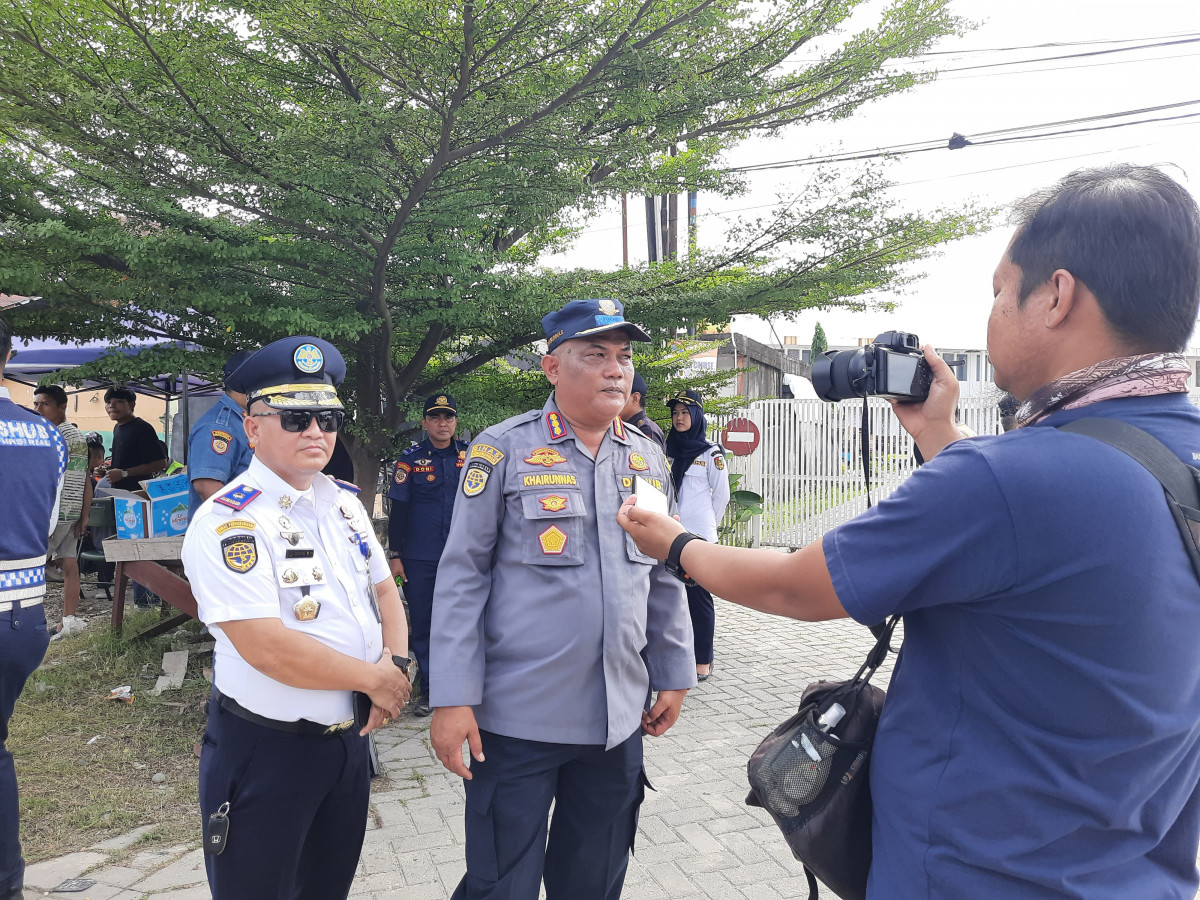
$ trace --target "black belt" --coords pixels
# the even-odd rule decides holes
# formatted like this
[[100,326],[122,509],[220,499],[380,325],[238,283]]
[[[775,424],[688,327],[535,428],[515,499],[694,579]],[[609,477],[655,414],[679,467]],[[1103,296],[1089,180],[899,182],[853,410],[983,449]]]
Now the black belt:
[[214,696],[221,708],[238,717],[255,724],[274,730],[306,736],[326,736],[338,734],[353,727],[353,718],[334,725],[326,725],[308,720],[286,721],[276,720],[261,716],[245,708],[235,700],[214,689]]

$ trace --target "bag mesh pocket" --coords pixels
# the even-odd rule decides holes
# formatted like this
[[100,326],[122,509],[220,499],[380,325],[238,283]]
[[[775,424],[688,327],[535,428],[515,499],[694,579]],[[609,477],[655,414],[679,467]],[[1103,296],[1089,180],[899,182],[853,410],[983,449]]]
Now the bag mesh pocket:
[[[813,725],[810,719],[775,737],[775,745],[764,757],[761,764],[750,776],[751,783],[766,808],[780,816],[791,817],[797,816],[801,808],[815,800],[827,783],[832,765],[832,759],[838,748],[824,733]],[[812,752],[820,758],[813,759]]]

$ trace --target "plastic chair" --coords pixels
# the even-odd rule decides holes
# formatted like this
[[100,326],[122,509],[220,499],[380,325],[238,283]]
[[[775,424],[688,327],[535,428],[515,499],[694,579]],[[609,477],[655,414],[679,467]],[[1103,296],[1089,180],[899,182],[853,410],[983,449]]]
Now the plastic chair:
[[[81,550],[78,555],[79,561],[96,568],[97,574],[97,586],[102,587],[111,603],[113,597],[113,571],[116,567],[107,561],[103,550]],[[114,502],[112,497],[94,498],[89,509],[89,528],[102,531],[115,529],[116,525]],[[108,576],[106,580],[102,580],[102,575],[107,572]]]

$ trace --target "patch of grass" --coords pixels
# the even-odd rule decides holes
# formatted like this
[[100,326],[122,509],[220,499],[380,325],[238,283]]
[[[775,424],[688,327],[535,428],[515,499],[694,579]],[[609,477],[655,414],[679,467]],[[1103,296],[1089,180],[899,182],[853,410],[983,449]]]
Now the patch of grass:
[[[193,843],[199,840],[198,765],[192,747],[202,736],[205,723],[204,703],[210,690],[201,668],[211,663],[211,654],[192,651],[183,688],[155,697],[151,691],[160,672],[163,653],[183,640],[177,633],[149,640],[131,640],[131,636],[159,621],[157,610],[127,614],[124,639],[115,638],[106,622],[95,622],[86,632],[52,643],[44,663],[29,679],[11,721],[7,748],[13,753],[19,782],[22,844],[27,861],[34,862],[72,852],[147,824],[157,826],[139,840],[139,847]],[[133,704],[105,700],[112,687],[132,685]],[[188,638],[197,637],[201,624],[193,621],[183,626]],[[166,781],[156,785],[151,778],[163,772]]]

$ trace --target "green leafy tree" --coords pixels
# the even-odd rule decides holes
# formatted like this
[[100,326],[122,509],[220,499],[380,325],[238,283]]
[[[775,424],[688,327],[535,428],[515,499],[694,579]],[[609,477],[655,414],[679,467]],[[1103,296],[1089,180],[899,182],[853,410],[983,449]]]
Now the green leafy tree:
[[811,344],[810,358],[815,360],[816,357],[828,350],[828,342],[822,325],[818,322],[815,327],[814,333]]
[[832,120],[925,79],[894,64],[958,28],[944,0],[894,0],[860,33],[841,33],[863,0],[634,0],[514,0],[485,4],[459,0],[273,0],[10,0],[0,12],[0,291],[47,298],[15,318],[24,333],[57,338],[174,338],[200,345],[204,353],[140,354],[131,365],[145,372],[181,365],[215,374],[227,353],[296,332],[326,336],[344,351],[351,369],[343,392],[356,411],[347,440],[360,482],[370,492],[379,460],[431,390],[453,390],[465,403],[464,425],[475,428],[541,400],[546,387],[523,349],[540,337],[540,317],[569,298],[608,295],[626,300],[628,315],[660,334],[664,353],[680,324],[723,323],[736,313],[774,313],[846,303],[898,282],[905,264],[977,226],[973,211],[910,213],[890,206],[877,171],[842,179],[820,172],[761,219],[737,223],[722,246],[669,263],[617,271],[547,271],[538,258],[570,243],[588,214],[619,193],[660,194],[690,189],[732,194],[745,189],[743,177],[722,168],[722,155],[739,140],[816,120]]

